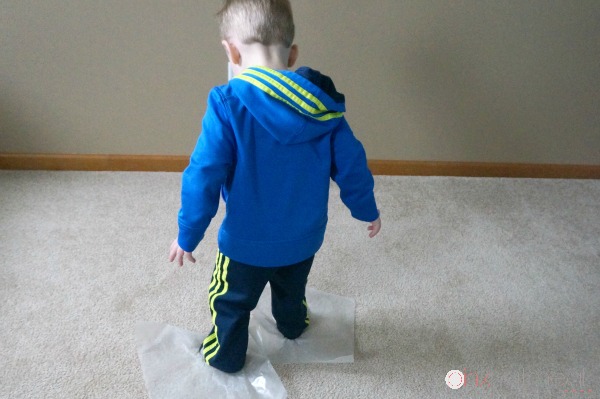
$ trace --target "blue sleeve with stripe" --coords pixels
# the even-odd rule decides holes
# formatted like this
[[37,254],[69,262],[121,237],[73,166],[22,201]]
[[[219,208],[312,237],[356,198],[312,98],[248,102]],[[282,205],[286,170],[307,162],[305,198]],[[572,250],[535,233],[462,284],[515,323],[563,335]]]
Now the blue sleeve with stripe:
[[178,217],[179,232],[178,239],[179,246],[187,252],[192,252],[197,246],[204,236],[205,232],[218,209],[220,198],[221,188],[225,181],[234,162],[235,152],[235,142],[230,124],[228,120],[229,114],[226,102],[219,89],[215,88],[209,93],[207,109],[202,124],[202,131],[192,154],[189,165],[184,171],[182,179],[181,206]]

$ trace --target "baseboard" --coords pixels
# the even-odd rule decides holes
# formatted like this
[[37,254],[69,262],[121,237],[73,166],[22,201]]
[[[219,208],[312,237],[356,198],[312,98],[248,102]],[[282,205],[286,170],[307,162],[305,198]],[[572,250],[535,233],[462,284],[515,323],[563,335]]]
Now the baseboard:
[[600,179],[600,165],[541,164],[511,163],[456,162],[426,161],[398,161],[370,160],[369,166],[373,174],[380,175],[409,176],[443,176],[466,177],[494,177],[517,178],[541,178],[564,179]]
[[0,154],[0,169],[25,170],[83,171],[118,171],[179,172],[184,170],[189,161],[189,156],[130,155],[109,155],[67,154]]
[[[569,179],[600,179],[600,165],[525,164],[519,163],[487,163],[465,162],[411,161],[388,160],[369,160],[369,166],[373,174],[378,175],[409,176],[449,176],[474,177],[542,178]],[[129,155],[23,154],[0,154],[0,169],[21,170],[89,171],[113,171],[182,172],[189,162],[189,156]]]

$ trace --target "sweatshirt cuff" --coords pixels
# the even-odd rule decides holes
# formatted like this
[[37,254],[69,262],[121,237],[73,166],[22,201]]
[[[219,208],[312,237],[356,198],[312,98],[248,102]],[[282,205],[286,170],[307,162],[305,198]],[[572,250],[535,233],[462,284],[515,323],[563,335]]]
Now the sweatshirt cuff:
[[356,219],[364,222],[368,222],[370,223],[375,221],[380,217],[380,213],[376,206],[373,206],[368,209],[364,209],[358,212],[352,212],[352,216]]
[[204,234],[200,232],[192,230],[185,229],[180,226],[178,237],[178,245],[185,251],[190,253],[194,251],[204,236]]

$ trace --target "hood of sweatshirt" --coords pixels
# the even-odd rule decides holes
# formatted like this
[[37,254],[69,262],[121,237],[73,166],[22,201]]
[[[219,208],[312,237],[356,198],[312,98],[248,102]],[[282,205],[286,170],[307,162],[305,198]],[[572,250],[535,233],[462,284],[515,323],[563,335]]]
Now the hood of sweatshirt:
[[229,83],[232,90],[256,120],[279,142],[283,144],[293,144],[307,142],[330,132],[342,121],[345,108],[345,102],[344,95],[337,92],[331,79],[317,71],[307,67],[301,67],[296,72],[275,70],[264,67],[251,67],[232,79]]

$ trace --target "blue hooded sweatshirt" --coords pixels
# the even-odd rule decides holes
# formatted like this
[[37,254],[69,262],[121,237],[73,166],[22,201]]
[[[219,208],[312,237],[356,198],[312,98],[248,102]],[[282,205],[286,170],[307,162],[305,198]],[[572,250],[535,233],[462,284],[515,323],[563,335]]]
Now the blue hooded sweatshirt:
[[374,184],[362,145],[354,136],[343,115],[345,111],[344,96],[336,91],[331,79],[305,66],[295,71],[278,71],[263,67],[250,67],[225,85],[213,88],[209,94],[207,110],[202,123],[202,131],[188,166],[183,174],[178,243],[188,253],[196,248],[217,211],[221,195],[226,204],[226,214],[219,231],[218,242],[220,251],[233,260],[250,265],[268,267],[285,266],[300,262],[314,255],[322,245],[326,228],[330,178],[340,186],[341,199],[356,219],[367,222],[375,221],[379,216],[373,192]]

